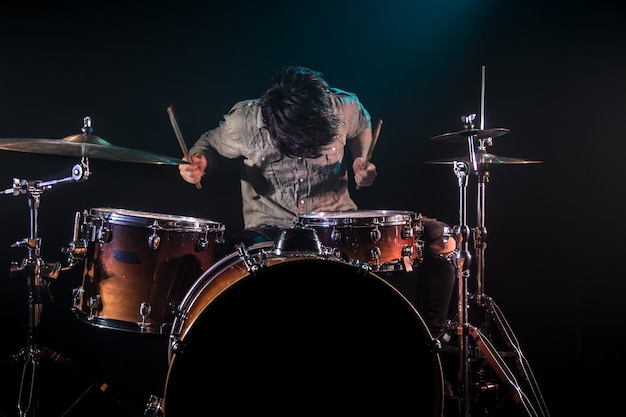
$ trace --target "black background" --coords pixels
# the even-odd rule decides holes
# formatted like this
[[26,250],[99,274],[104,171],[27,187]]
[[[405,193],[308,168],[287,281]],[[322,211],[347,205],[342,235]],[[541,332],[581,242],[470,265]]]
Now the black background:
[[[330,84],[356,93],[375,119],[385,120],[372,161],[380,173],[374,187],[352,191],[356,202],[364,209],[410,210],[459,225],[459,190],[452,166],[425,164],[436,159],[466,156],[467,144],[431,142],[433,136],[462,129],[460,116],[476,112],[478,127],[510,129],[508,134],[494,139],[488,151],[499,156],[543,161],[539,164],[493,166],[486,189],[486,226],[488,230],[484,289],[502,309],[522,345],[553,416],[566,416],[576,411],[597,414],[619,405],[623,390],[624,302],[622,190],[626,99],[625,13],[620,2],[372,1],[321,1],[311,2],[131,3],[118,7],[76,2],[55,5],[24,2],[0,13],[0,138],[62,138],[80,133],[84,116],[92,117],[94,133],[114,145],[180,158],[181,153],[167,115],[166,106],[173,104],[184,137],[189,146],[203,132],[215,126],[236,100],[257,97],[276,70],[288,65],[304,65],[322,72]],[[84,182],[58,184],[41,194],[38,223],[44,261],[67,263],[62,250],[71,241],[74,212],[93,207],[110,207],[197,217],[225,223],[228,236],[242,228],[237,161],[227,161],[215,176],[203,179],[201,191],[181,180],[176,166],[90,159],[91,176]],[[28,197],[5,192],[0,203],[2,218],[0,240],[2,339],[2,354],[9,355],[24,346],[27,320],[27,302],[20,278],[9,278],[9,263],[25,258],[27,250],[11,246],[30,234]],[[0,152],[0,189],[11,191],[13,178],[46,181],[68,177],[77,157],[4,151]],[[45,342],[72,358],[83,328],[64,316],[70,309],[69,292],[80,277],[70,270],[51,285],[57,302],[49,311]],[[468,190],[469,226],[476,226],[476,177],[471,178]],[[117,358],[111,368],[123,367],[123,353],[110,353]],[[482,67],[485,71],[485,101],[481,101]]]

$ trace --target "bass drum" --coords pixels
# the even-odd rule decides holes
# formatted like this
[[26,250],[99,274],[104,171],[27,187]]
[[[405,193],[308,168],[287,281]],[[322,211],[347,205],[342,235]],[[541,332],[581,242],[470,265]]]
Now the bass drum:
[[278,415],[326,414],[354,415],[379,412],[389,415],[441,416],[443,409],[443,378],[439,354],[425,323],[413,306],[393,287],[371,271],[365,264],[355,265],[334,257],[308,252],[285,252],[274,249],[274,243],[268,242],[241,249],[223,258],[200,277],[184,298],[170,334],[169,365],[164,394],[160,406],[164,416],[175,417],[201,414],[213,410],[226,410],[228,415],[263,414]]

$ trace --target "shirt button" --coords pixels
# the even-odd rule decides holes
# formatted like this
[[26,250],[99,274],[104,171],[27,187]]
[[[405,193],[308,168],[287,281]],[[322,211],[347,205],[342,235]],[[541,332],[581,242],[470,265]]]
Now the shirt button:
[[300,183],[304,182],[304,178],[300,178],[299,181]]
[[300,200],[300,204],[303,205],[304,205],[304,200]]

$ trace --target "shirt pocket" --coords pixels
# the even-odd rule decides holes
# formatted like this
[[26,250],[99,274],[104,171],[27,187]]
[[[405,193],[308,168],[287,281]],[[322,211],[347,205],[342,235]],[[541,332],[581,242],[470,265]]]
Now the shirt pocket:
[[252,153],[246,162],[247,177],[254,187],[258,194],[269,196],[274,195],[277,190],[287,187],[290,182],[289,179],[294,177],[286,167],[287,161],[283,156],[279,150],[259,150]]
[[316,179],[315,182],[322,180],[323,181],[334,181],[339,178],[343,177],[346,171],[346,167],[344,161],[344,152],[343,147],[339,147],[338,145],[331,145],[324,153],[321,157],[310,163],[312,174]]

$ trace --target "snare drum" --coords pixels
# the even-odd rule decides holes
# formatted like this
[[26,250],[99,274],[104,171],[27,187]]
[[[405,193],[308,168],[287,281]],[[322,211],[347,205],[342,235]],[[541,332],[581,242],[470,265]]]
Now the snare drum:
[[184,298],[170,334],[169,367],[164,397],[160,403],[165,417],[201,414],[206,408],[227,409],[229,414],[237,415],[269,413],[275,415],[328,414],[330,409],[340,415],[370,414],[440,416],[443,404],[443,381],[441,363],[431,335],[416,309],[394,288],[374,273],[363,263],[356,265],[319,251],[276,251],[277,243],[265,242],[225,256],[199,278]]
[[412,270],[413,265],[422,259],[423,243],[420,239],[423,229],[421,219],[415,212],[407,211],[381,210],[353,210],[355,211],[315,212],[299,215],[298,223],[302,226],[315,229],[323,245],[336,249],[345,260],[355,260],[368,263],[374,271]]
[[84,250],[84,273],[81,287],[74,289],[73,310],[80,320],[98,327],[130,331],[166,334],[170,331],[175,307],[199,276],[215,263],[215,254],[217,246],[222,243],[225,226],[215,221],[190,217],[111,208],[94,208],[82,213],[76,213],[74,246]]

